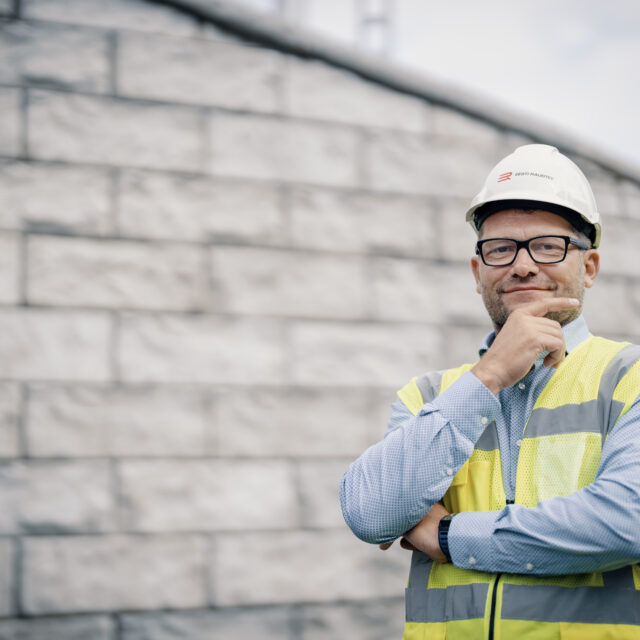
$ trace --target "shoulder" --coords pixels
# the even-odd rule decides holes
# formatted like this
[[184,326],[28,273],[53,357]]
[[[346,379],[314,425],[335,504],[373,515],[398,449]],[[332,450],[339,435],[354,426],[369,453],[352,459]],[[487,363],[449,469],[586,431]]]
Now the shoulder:
[[472,362],[455,368],[424,373],[415,377],[399,390],[397,394],[399,398],[403,403],[412,413],[416,414],[425,403],[430,402],[474,366]]

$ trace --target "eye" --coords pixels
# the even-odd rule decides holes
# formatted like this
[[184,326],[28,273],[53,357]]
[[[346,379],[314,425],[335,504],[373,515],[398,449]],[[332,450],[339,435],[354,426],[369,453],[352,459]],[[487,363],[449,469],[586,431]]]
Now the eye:
[[484,249],[484,255],[491,257],[497,257],[507,255],[513,252],[513,244],[509,242],[493,241],[485,244]]

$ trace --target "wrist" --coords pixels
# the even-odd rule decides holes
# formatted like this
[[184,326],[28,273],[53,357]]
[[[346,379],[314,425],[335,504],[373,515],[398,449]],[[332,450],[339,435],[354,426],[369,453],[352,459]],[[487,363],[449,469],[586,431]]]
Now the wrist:
[[438,542],[441,550],[448,562],[451,562],[451,557],[449,549],[448,537],[450,525],[455,514],[449,514],[440,519],[438,526]]
[[489,367],[481,360],[470,371],[475,375],[494,396],[497,396],[500,391],[505,387],[500,377],[492,372],[490,367]]

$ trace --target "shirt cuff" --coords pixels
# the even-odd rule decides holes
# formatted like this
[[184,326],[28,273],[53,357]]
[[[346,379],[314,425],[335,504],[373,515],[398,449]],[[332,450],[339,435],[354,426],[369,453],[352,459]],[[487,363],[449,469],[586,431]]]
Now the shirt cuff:
[[503,514],[503,510],[497,511],[473,512],[460,512],[452,519],[448,534],[448,544],[452,563],[459,568],[487,571],[492,571],[495,563],[493,540],[493,535],[497,519]]
[[426,415],[432,411],[434,406],[447,421],[455,425],[457,429],[471,441],[475,443],[491,421],[493,421],[500,411],[501,407],[499,400],[474,374],[469,371],[462,376],[429,404],[425,405],[417,415]]

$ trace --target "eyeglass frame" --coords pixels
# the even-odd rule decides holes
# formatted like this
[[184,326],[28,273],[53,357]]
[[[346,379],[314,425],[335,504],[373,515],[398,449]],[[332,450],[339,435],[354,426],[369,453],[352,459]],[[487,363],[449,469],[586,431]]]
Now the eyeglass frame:
[[[512,265],[516,260],[521,249],[525,248],[533,261],[537,264],[557,264],[563,262],[566,258],[568,251],[569,245],[573,245],[582,250],[588,250],[591,248],[584,243],[569,236],[564,235],[544,234],[521,241],[516,239],[500,237],[483,239],[476,242],[475,252],[486,266],[493,267],[503,267]],[[539,262],[532,254],[529,247],[529,243],[534,240],[547,237],[554,238],[562,238],[565,242],[565,248],[563,258],[549,262]],[[507,240],[516,244],[516,249],[513,258],[510,262],[498,265],[487,263],[482,251],[482,246],[487,242],[497,240]]]

